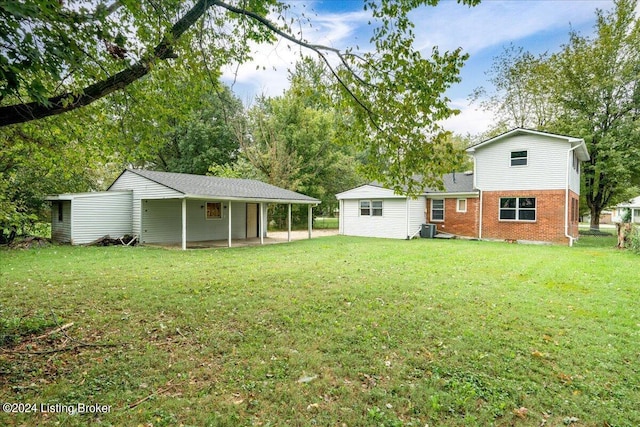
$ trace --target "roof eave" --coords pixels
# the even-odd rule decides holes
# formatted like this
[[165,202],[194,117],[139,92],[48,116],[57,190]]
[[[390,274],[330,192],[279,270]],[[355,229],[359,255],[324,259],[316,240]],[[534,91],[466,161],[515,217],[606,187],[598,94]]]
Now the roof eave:
[[316,199],[307,200],[303,200],[280,198],[256,198],[246,197],[224,196],[221,195],[217,196],[192,194],[187,194],[179,198],[189,199],[206,200],[219,200],[243,202],[260,202],[264,203],[293,204],[301,204],[316,205],[321,204],[321,201]]

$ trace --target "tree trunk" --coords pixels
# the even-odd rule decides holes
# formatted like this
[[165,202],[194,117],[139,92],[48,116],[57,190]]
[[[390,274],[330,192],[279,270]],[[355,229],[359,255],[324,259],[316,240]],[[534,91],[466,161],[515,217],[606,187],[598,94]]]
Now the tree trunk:
[[597,209],[599,208],[593,204],[590,208],[590,230],[593,231],[599,231],[601,209]]

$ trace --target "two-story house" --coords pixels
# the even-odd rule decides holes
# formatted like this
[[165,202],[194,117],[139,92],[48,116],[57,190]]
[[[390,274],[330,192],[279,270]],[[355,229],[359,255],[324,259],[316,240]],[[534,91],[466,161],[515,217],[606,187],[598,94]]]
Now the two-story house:
[[578,236],[578,227],[581,162],[590,159],[583,139],[519,128],[482,142],[466,150],[474,159],[474,172],[448,174],[443,179],[445,191],[426,188],[418,198],[411,198],[374,185],[365,185],[336,195],[340,202],[340,233],[346,235],[409,238],[417,234],[416,212],[424,212],[423,218],[428,223],[435,224],[438,231],[464,237],[499,240],[564,243],[572,244]]

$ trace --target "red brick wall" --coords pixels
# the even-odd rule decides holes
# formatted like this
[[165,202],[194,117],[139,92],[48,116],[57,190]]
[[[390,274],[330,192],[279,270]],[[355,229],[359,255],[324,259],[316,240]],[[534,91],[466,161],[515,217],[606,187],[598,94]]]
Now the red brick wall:
[[427,206],[426,219],[428,223],[436,224],[438,231],[466,237],[478,237],[479,202],[479,198],[466,198],[467,204],[467,208],[466,212],[456,212],[458,197],[454,198],[445,198],[445,203],[444,222],[440,221],[432,221],[430,217],[431,213],[431,199],[428,199]]
[[[566,244],[568,240],[565,236],[565,190],[535,190],[533,191],[511,191],[483,192],[483,212],[482,237],[492,239],[543,241]],[[499,201],[500,197],[536,197],[536,222],[511,221],[499,221]],[[578,222],[572,217],[569,231],[574,237],[578,237]],[[570,195],[569,208],[571,207],[571,199],[579,197],[571,191]]]

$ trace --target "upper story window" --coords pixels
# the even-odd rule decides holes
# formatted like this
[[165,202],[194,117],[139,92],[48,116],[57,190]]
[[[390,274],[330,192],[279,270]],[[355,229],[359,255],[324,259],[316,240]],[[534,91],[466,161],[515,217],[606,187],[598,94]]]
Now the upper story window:
[[512,151],[510,154],[510,158],[511,166],[526,166],[528,162],[528,153],[527,149],[522,151]]

